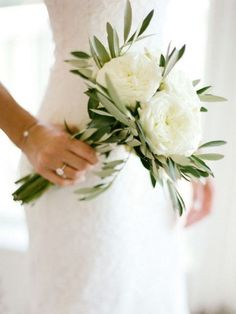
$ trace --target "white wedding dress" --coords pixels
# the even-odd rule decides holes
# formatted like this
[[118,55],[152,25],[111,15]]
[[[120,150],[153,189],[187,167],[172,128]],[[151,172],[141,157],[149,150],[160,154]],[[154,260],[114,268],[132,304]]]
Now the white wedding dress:
[[[110,190],[93,200],[85,202],[78,201],[78,195],[72,193],[77,187],[53,188],[34,204],[25,206],[30,238],[30,263],[31,290],[29,314],[184,314],[188,313],[184,273],[182,267],[179,245],[177,217],[170,206],[170,202],[160,187],[153,189],[150,182],[149,175],[135,156],[131,156],[127,164]],[[105,41],[105,29],[107,20],[116,26],[122,35],[123,14],[125,1],[118,0],[46,0],[55,43],[55,62],[51,70],[49,82],[38,116],[46,121],[61,123],[66,119],[69,124],[84,125],[87,120],[87,96],[84,95],[85,85],[79,77],[70,73],[68,64],[63,61],[68,58],[71,50],[88,50],[88,36],[96,35]],[[148,33],[157,32],[158,36],[144,42],[146,45],[151,42],[159,45],[167,0],[132,0],[135,26],[154,7],[156,13]],[[26,174],[32,169],[24,157],[21,166],[21,175]],[[93,175],[89,173],[83,185],[87,186],[93,183]],[[114,159],[121,154],[123,150],[117,150],[113,155]]]

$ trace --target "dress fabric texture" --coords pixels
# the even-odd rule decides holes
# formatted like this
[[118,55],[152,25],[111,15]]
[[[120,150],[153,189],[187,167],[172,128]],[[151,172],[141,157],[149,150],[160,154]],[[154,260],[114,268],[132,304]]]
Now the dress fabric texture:
[[[184,273],[182,267],[179,243],[177,217],[161,187],[152,188],[148,173],[141,165],[136,156],[132,155],[110,190],[93,200],[85,202],[79,201],[74,191],[79,186],[88,186],[95,182],[95,177],[89,172],[85,181],[77,186],[62,188],[53,188],[32,205],[25,206],[30,238],[30,267],[31,289],[29,312],[31,314],[188,314],[188,310],[186,298]],[[55,0],[46,0],[55,46],[55,61],[50,71],[50,79],[38,115],[41,119],[54,123],[63,123],[64,119],[70,124],[83,125],[87,122],[87,96],[83,94],[86,86],[79,77],[69,72],[70,67],[63,61],[69,58],[70,50],[88,50],[88,37],[96,35],[104,41],[106,22],[109,21],[116,26],[122,36],[123,13],[126,1],[116,0],[69,0],[65,1]],[[150,33],[154,32],[158,35],[141,44],[157,46],[161,43],[161,36],[167,0],[133,0],[132,3],[135,26],[154,7],[156,15],[150,27]],[[32,168],[23,156],[21,164],[21,175],[26,174]],[[111,158],[126,156],[126,152],[122,148],[115,150]]]

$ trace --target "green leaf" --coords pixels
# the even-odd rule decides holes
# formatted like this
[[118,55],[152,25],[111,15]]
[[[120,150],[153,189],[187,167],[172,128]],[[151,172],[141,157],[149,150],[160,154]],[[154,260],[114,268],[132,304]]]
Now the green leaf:
[[[185,45],[179,50],[178,51],[175,47],[172,51],[171,54],[167,56],[165,66],[163,73],[163,78],[165,78],[170,72],[176,64],[182,57],[185,51]],[[169,51],[169,48],[168,49]]]
[[134,34],[133,38],[131,42],[129,41],[128,40],[129,45],[126,51],[124,52],[123,53],[123,54],[127,53],[127,52],[135,42],[137,40],[140,30],[142,26],[142,24],[140,24],[140,25]]
[[150,170],[149,174],[150,172],[150,177],[153,188],[155,188],[157,180],[155,179]]
[[108,44],[110,52],[112,58],[118,57],[120,53],[119,42],[119,38],[117,33],[115,29],[113,29],[112,25],[109,23],[107,23],[107,36]]
[[162,54],[161,54],[159,66],[162,67],[164,67],[166,62],[165,59],[164,55]]
[[122,160],[113,160],[115,161],[105,162],[104,163],[105,167],[108,168],[112,168],[122,164],[126,161]]
[[130,122],[129,121],[122,112],[118,109],[117,108],[112,102],[101,94],[99,92],[98,97],[99,99],[102,104],[112,116],[116,118],[119,121],[125,125],[130,126]]
[[199,95],[200,100],[203,102],[220,102],[227,101],[227,99],[223,97],[210,94],[202,94],[204,95]]
[[[137,42],[150,37],[155,36],[157,35],[155,34],[148,34],[150,35],[141,36],[137,38],[136,38],[135,42]],[[127,42],[123,44],[122,48],[127,47],[125,46],[130,46],[130,42]]]
[[135,36],[137,35],[137,37],[139,36],[146,30],[150,23],[153,17],[154,11],[155,10],[151,10],[145,18],[142,23],[140,29],[139,27],[139,31],[137,33],[137,29],[129,39],[128,42],[132,42]]
[[99,105],[99,101],[95,93],[94,97],[91,97],[89,98],[87,107],[89,116],[92,119],[94,119],[96,115],[93,111],[94,110],[96,110],[97,109]]
[[198,154],[197,157],[198,157],[205,160],[219,160],[225,157],[224,156],[224,155],[216,153],[209,153],[205,154]]
[[132,21],[132,10],[131,5],[129,0],[127,0],[126,3],[125,13],[124,18],[124,41],[125,43],[128,37],[131,29]]
[[127,145],[133,147],[140,146],[141,144],[142,143],[138,140],[137,139],[133,139],[132,141],[127,142]]
[[173,181],[176,181],[178,174],[177,176],[176,166],[175,168],[175,163],[169,158],[167,159],[168,173],[169,175]]
[[30,174],[28,175],[23,177],[14,182],[16,184],[18,184],[26,181],[32,178],[33,175],[34,177],[34,174]]
[[97,115],[95,112],[93,114],[95,115],[92,120],[89,124],[89,127],[93,127],[98,129],[104,127],[104,126],[108,126],[113,127],[116,122],[115,118],[112,116]]
[[158,172],[158,167],[154,159],[151,159],[152,167],[152,173],[155,179],[158,179],[159,175]]
[[90,109],[91,111],[100,115],[105,116],[112,117],[112,115],[107,112],[103,110],[94,109]]
[[179,215],[181,216],[182,215],[184,210],[185,210],[185,205],[183,200],[181,196],[177,190],[174,184],[169,180],[167,180],[167,185],[170,195],[173,207],[175,209],[179,211]]
[[98,56],[97,55],[92,43],[91,40],[89,40],[90,50],[95,63],[96,63],[97,67],[100,69],[102,66],[101,62]]
[[213,175],[213,173],[211,169],[206,165],[206,163],[197,156],[196,155],[192,155],[190,158],[198,169],[199,170],[209,173],[211,175]]
[[185,52],[186,46],[185,44],[184,46],[181,46],[183,47],[179,50],[178,55],[178,60],[180,60],[183,56]]
[[88,61],[87,59],[69,59],[71,60],[66,60],[64,61],[68,63],[72,66],[76,68],[87,68],[92,66]]
[[197,86],[200,82],[202,80],[199,79],[195,79],[197,80],[193,80],[192,83],[193,87]]
[[208,109],[202,106],[200,109],[201,112],[208,112]]
[[89,69],[85,68],[80,68],[78,71],[85,77],[89,80],[94,81],[93,77],[92,79],[93,73],[93,71]]
[[103,154],[111,151],[115,148],[114,147],[113,145],[115,144],[106,143],[108,144],[103,144],[96,146],[96,151]]
[[204,93],[206,91],[212,87],[213,86],[207,86],[202,88],[198,90],[197,89],[197,94],[199,94],[199,95]]
[[223,145],[227,143],[226,141],[222,140],[218,140],[216,141],[212,141],[205,143],[198,147],[200,148],[211,147]]
[[82,73],[81,72],[80,70],[76,69],[77,70],[74,69],[69,71],[72,73],[78,75],[84,79],[90,79]]
[[184,173],[187,174],[189,173],[193,175],[194,177],[199,178],[201,177],[201,175],[198,169],[195,168],[191,166],[180,166],[180,170]]
[[92,57],[87,53],[82,51],[72,51],[71,54],[72,55],[78,58],[83,59],[87,59]]
[[94,172],[94,174],[95,174],[101,178],[103,179],[104,178],[109,177],[115,173],[119,171],[118,170],[113,168],[109,169],[107,169],[99,171]]
[[89,192],[84,193],[80,192],[80,190],[75,191],[75,193],[82,194],[86,194],[78,200],[83,201],[87,201],[95,198],[106,191],[110,186],[112,184],[107,184],[106,186],[105,184],[101,187],[95,187],[91,188],[91,192],[87,191]]
[[109,137],[111,136],[111,127],[109,125],[105,125],[107,126],[104,126],[100,128],[92,135],[90,139],[94,142],[100,142],[102,137],[104,137],[104,135],[110,134]]
[[64,125],[67,132],[72,135],[75,133],[73,132],[72,131],[67,123],[65,119],[64,120]]
[[176,163],[180,165],[187,166],[185,165],[189,165],[191,164],[191,160],[187,157],[180,155],[171,155],[171,159]]
[[100,59],[103,63],[103,64],[109,61],[110,61],[111,58],[110,58],[109,54],[104,46],[99,39],[95,36],[94,37],[94,45],[97,53]]
[[88,140],[96,131],[97,133],[97,129],[95,128],[91,128],[89,129],[85,129],[80,137],[80,140],[83,141]]
[[129,113],[126,107],[122,102],[114,85],[108,74],[106,72],[105,77],[106,85],[110,96],[113,101],[119,110],[126,115],[127,114]]
[[93,187],[81,188],[76,190],[75,192],[74,190],[74,193],[79,194],[89,194],[99,191],[97,190],[101,188],[99,186],[95,187],[95,186]]

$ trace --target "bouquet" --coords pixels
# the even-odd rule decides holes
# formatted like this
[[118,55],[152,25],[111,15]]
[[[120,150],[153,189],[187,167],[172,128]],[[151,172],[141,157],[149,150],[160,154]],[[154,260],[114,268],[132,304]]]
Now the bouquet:
[[[74,68],[69,71],[81,77],[85,82],[87,86],[85,93],[88,97],[87,107],[90,120],[85,128],[73,135],[65,120],[65,127],[72,137],[85,142],[89,144],[105,157],[100,170],[93,173],[101,179],[95,186],[83,188],[75,191],[81,195],[80,200],[89,200],[108,190],[121,170],[125,171],[125,164],[128,159],[112,160],[107,159],[110,153],[119,145],[124,145],[130,153],[136,154],[141,161],[140,165],[146,168],[150,175],[150,179],[154,188],[157,182],[167,187],[174,207],[181,215],[185,209],[185,205],[177,187],[178,180],[182,178],[188,181],[201,179],[213,175],[212,171],[205,161],[222,159],[222,154],[204,153],[207,147],[225,144],[225,141],[218,140],[205,143],[201,143],[202,135],[202,128],[201,124],[202,114],[208,110],[201,103],[206,102],[225,101],[223,97],[215,96],[209,93],[210,86],[198,88],[200,80],[190,81],[183,72],[175,68],[176,63],[184,56],[185,46],[180,49],[168,47],[167,52],[163,54],[151,51],[145,48],[141,50],[130,49],[137,42],[153,35],[143,35],[153,18],[154,9],[147,15],[136,30],[130,35],[132,23],[132,9],[129,1],[127,1],[125,10],[123,40],[122,45],[116,29],[109,23],[106,24],[107,44],[102,43],[96,36],[89,40],[90,52],[78,51],[70,52],[74,59],[64,60]],[[14,200],[29,203],[37,199],[50,188],[53,184],[35,172],[15,182],[22,184],[13,194]]]

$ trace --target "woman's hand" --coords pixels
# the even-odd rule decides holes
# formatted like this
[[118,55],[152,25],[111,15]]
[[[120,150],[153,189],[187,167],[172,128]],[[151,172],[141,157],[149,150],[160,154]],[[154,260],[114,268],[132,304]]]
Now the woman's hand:
[[208,179],[205,184],[198,182],[199,183],[193,182],[192,185],[193,191],[192,204],[190,209],[187,215],[185,226],[186,227],[187,227],[201,220],[208,215],[211,211],[213,199],[214,191],[212,181]]
[[[84,177],[84,172],[98,162],[95,150],[85,143],[75,139],[71,139],[71,136],[67,133],[61,127],[53,125],[45,125],[37,123],[30,129],[29,134],[21,148],[37,172],[51,182],[57,185],[64,186],[73,184]],[[60,177],[56,172],[56,168],[62,168],[65,164],[64,175]]]

